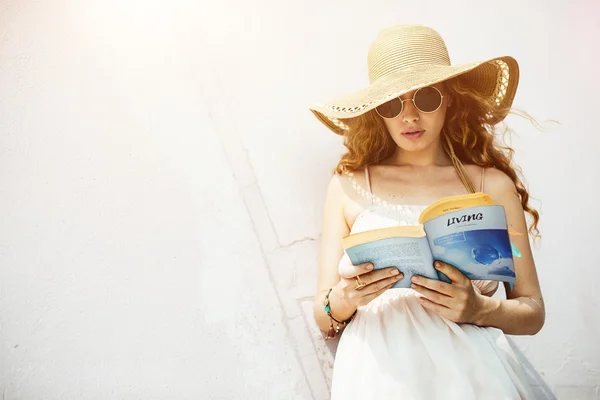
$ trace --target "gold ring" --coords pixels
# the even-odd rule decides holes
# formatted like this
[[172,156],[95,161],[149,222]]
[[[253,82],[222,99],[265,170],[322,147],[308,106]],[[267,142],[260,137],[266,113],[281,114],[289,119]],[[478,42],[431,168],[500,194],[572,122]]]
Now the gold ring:
[[360,290],[367,286],[365,283],[363,283],[360,281],[358,275],[356,278],[357,284],[355,288],[355,290]]

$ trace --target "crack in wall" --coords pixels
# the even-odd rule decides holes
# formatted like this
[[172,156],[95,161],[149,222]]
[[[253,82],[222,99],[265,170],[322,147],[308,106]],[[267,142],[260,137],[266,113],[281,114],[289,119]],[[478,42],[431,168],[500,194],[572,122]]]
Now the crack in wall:
[[279,249],[285,248],[289,248],[294,246],[298,244],[309,242],[314,242],[318,240],[318,238],[310,237],[305,237],[300,239],[292,241],[293,242],[283,244],[279,244]]

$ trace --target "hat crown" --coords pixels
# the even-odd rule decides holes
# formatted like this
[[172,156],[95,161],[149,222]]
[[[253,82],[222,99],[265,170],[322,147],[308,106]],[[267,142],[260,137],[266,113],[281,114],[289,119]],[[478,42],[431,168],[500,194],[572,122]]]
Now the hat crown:
[[369,48],[368,61],[369,78],[371,83],[394,72],[422,65],[437,65],[450,66],[450,60],[445,43],[437,31],[425,26],[415,25],[400,25],[383,29]]

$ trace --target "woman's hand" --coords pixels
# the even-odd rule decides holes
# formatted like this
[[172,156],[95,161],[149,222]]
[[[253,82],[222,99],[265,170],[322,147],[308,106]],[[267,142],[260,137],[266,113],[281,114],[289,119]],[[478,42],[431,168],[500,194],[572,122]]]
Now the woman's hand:
[[448,264],[436,260],[434,267],[439,271],[445,274],[453,282],[450,284],[442,281],[429,279],[421,276],[414,276],[411,287],[426,298],[420,298],[421,304],[426,308],[436,312],[436,313],[457,323],[465,323],[476,324],[479,318],[479,313],[483,308],[486,297],[475,290],[469,278],[467,277],[454,267]]
[[332,305],[332,313],[336,314],[336,308],[345,310],[345,314],[351,313],[360,306],[365,305],[380,295],[405,276],[396,268],[389,268],[374,270],[372,263],[365,263],[354,266],[345,255],[340,271],[340,280],[337,285],[333,288],[333,292],[342,304],[338,306],[336,304]]

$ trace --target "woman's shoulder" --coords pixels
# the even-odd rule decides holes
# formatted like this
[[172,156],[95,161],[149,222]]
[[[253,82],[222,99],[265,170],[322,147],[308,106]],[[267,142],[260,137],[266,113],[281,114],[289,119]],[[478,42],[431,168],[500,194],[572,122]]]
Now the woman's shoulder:
[[360,190],[360,188],[366,188],[367,184],[366,173],[364,168],[357,170],[343,169],[341,172],[337,171],[334,172],[330,180],[330,185],[334,185],[341,189],[346,190],[350,188],[354,189],[354,191]]
[[511,201],[515,197],[519,197],[515,184],[509,175],[503,171],[493,167],[486,167],[484,173],[484,192],[486,193],[496,201],[503,204],[507,201]]
[[504,172],[494,167],[486,167],[485,170],[485,186],[491,190],[504,191],[515,191],[516,187],[512,179]]
[[331,195],[339,198],[342,203],[353,202],[360,202],[363,198],[368,197],[368,185],[365,170],[364,169],[354,170],[345,169],[340,172],[338,171],[334,172],[330,179],[328,191]]

